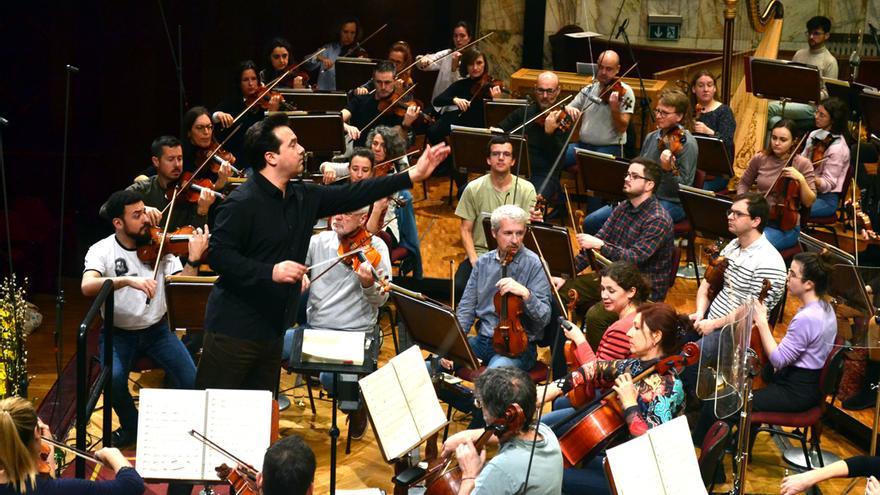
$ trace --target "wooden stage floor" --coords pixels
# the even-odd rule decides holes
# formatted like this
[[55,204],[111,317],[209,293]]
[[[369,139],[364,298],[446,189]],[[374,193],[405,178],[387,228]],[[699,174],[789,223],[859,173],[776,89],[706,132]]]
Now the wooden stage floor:
[[[459,236],[459,224],[452,207],[447,204],[448,178],[434,178],[429,183],[429,199],[424,199],[421,184],[414,189],[415,205],[419,230],[422,236],[422,249],[426,277],[449,278],[451,260],[458,262],[464,255]],[[315,452],[317,460],[316,493],[327,493],[329,488],[329,454],[330,402],[324,398],[316,400],[317,414],[313,416],[309,407],[305,388],[301,386],[287,392],[294,404],[280,414],[280,431],[283,436],[294,434],[302,435]],[[344,415],[339,415],[340,433],[338,449],[337,488],[350,489],[376,487],[391,491],[392,467],[383,462],[371,428],[363,439],[353,441],[351,454],[344,453],[347,428]],[[39,306],[44,316],[42,326],[35,331],[28,341],[30,382],[29,396],[37,402],[44,398],[56,378],[52,339],[55,317],[55,295],[38,295],[29,298]],[[779,494],[779,484],[787,469],[776,444],[768,434],[760,434],[757,440],[747,475],[747,493]],[[75,349],[75,332],[90,303],[79,291],[79,280],[66,280],[66,302],[64,314],[63,349],[64,363],[73,356]],[[666,299],[684,313],[694,310],[696,282],[678,278]],[[842,457],[865,453],[842,435],[827,426],[822,433],[822,445],[825,450]],[[132,377],[145,386],[161,386],[162,371],[155,371]],[[822,483],[819,487],[823,493],[840,493],[847,483],[844,479]],[[392,339],[386,337],[380,357],[380,367],[394,354]],[[294,386],[295,377],[282,372],[282,384],[285,389]],[[796,309],[789,297],[783,322],[788,322]],[[98,435],[102,411],[98,410],[91,420],[92,427]],[[450,427],[453,432],[462,429],[467,422],[458,420]],[[859,416],[870,425],[871,410]],[[731,479],[729,457],[725,462],[727,480]],[[854,493],[864,493],[864,482],[859,482]],[[727,484],[714,487],[716,492],[727,492]],[[785,325],[778,325],[776,336],[780,338]],[[383,319],[383,326],[387,329],[389,323]]]

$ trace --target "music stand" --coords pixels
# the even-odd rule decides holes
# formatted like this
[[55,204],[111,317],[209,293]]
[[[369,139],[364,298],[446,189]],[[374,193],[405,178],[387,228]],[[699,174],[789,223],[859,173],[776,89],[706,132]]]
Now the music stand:
[[730,199],[712,192],[688,186],[681,185],[679,189],[679,199],[694,232],[708,239],[730,239],[734,237],[727,228],[727,211],[733,203]]
[[750,90],[756,97],[780,100],[783,105],[783,118],[785,102],[795,102],[816,105],[820,100],[821,78],[818,67],[781,60],[750,57],[748,61],[749,72]]
[[[464,173],[485,174],[488,170],[487,158],[488,154],[488,145],[494,133],[487,129],[458,126],[451,126],[450,143],[454,166]],[[521,156],[523,161],[520,165],[521,177],[530,177],[530,161],[527,149],[520,153],[519,149],[527,139],[523,136],[516,136],[509,136],[513,146],[513,157]]]
[[171,275],[164,278],[168,322],[171,329],[182,328],[189,330],[202,330],[204,326],[205,307],[210,293],[218,276],[197,276]]
[[731,156],[725,144],[721,139],[711,136],[707,136],[698,134],[694,134],[698,147],[697,168],[711,175],[720,176],[733,177],[734,173],[731,161]]
[[288,367],[291,371],[299,373],[313,373],[328,372],[333,374],[333,387],[335,392],[332,398],[332,404],[331,427],[328,433],[331,442],[330,487],[330,494],[334,495],[336,491],[336,474],[337,440],[339,436],[339,430],[337,424],[337,407],[339,391],[338,377],[339,373],[362,375],[367,375],[377,369],[379,349],[379,339],[371,337],[368,331],[367,336],[367,344],[368,348],[364,350],[364,359],[362,365],[304,362],[302,358],[303,329],[300,327],[293,330],[293,343]]
[[[568,228],[545,223],[531,222],[527,228],[533,231],[549,268],[551,275],[569,279],[575,278],[577,274],[570,235]],[[482,222],[488,249],[493,250],[497,248],[497,242],[491,234],[491,222],[489,217],[482,216]],[[537,254],[538,250],[531,235],[527,231],[523,240],[524,246]]]
[[880,93],[876,90],[864,90],[858,96],[858,108],[860,109],[864,124],[866,127],[869,135],[874,134],[880,135]]
[[475,370],[479,368],[479,364],[467,340],[466,331],[462,329],[454,311],[449,307],[431,299],[416,297],[393,289],[391,296],[398,313],[403,320],[413,340],[419,347],[439,356],[452,360],[455,364]]
[[298,112],[282,112],[288,116],[288,124],[297,136],[299,142],[303,147],[316,154],[336,154],[341,153],[345,150],[344,131],[341,113],[312,114],[296,111]]
[[487,128],[494,127],[500,127],[500,123],[512,113],[518,109],[528,105],[528,101],[524,99],[499,99],[495,100],[490,100],[485,102],[485,109],[484,113],[485,119],[485,125]]
[[828,78],[822,78],[829,97],[836,97],[846,102],[851,114],[850,121],[858,121],[861,117],[859,101],[859,95],[866,90],[876,92],[876,88],[856,82],[852,82]]
[[278,90],[288,104],[293,105],[295,110],[306,112],[339,112],[346,107],[348,100],[347,95],[343,92],[315,91],[304,89],[289,89],[285,88]]
[[340,57],[335,60],[336,78],[336,88],[340,91],[348,91],[362,85],[372,79],[373,70],[377,64],[377,60],[362,58]]
[[580,183],[581,190],[592,191],[598,196],[611,201],[618,201],[626,198],[623,192],[624,179],[628,172],[629,163],[615,159],[612,155],[594,152],[582,149],[576,149],[578,172],[577,176]]

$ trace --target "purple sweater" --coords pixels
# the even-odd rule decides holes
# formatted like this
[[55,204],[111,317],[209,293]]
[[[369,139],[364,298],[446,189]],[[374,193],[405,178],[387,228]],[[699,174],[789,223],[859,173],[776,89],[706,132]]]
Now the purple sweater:
[[789,366],[794,366],[804,369],[820,369],[824,367],[825,360],[829,354],[837,332],[837,322],[836,317],[830,305],[822,301],[815,301],[800,308],[789,325],[786,334],[774,352],[769,355],[769,360],[775,369],[779,369]]

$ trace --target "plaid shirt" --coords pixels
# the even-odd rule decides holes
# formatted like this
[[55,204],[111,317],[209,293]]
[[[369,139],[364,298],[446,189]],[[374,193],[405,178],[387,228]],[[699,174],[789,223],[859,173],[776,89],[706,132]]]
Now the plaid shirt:
[[[596,236],[606,242],[600,252],[611,261],[628,261],[634,263],[651,284],[651,301],[663,301],[667,291],[672,284],[672,259],[674,240],[672,219],[653,194],[639,206],[635,208],[630,201],[624,201],[617,205]],[[589,265],[586,254],[580,253],[576,260],[578,273]]]

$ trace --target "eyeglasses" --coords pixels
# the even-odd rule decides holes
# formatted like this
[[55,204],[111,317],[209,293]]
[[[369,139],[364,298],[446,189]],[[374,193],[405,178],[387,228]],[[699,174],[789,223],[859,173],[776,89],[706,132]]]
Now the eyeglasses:
[[513,153],[509,151],[493,151],[489,153],[491,157],[512,157]]
[[793,271],[793,269],[789,269],[787,273],[787,275],[789,278],[793,278],[801,280],[803,280],[803,278],[804,277],[800,276]]
[[626,176],[627,177],[631,180],[639,180],[637,179],[649,180],[644,176],[640,175],[633,172],[628,172]]
[[726,216],[734,216],[734,218],[748,217],[752,217],[747,213],[746,213],[738,211],[732,209],[728,209],[727,211],[726,209]]
[[196,125],[194,126],[195,130],[202,132],[208,130],[212,130],[214,126],[211,124],[207,124],[209,125]]
[[812,31],[806,31],[805,34],[809,37],[819,37],[823,36],[827,33],[821,30],[814,30]]
[[678,113],[676,112],[668,112],[658,108],[654,110],[654,114],[657,116],[666,117],[673,114]]
[[551,94],[557,91],[558,88],[535,88],[535,92],[538,94]]

